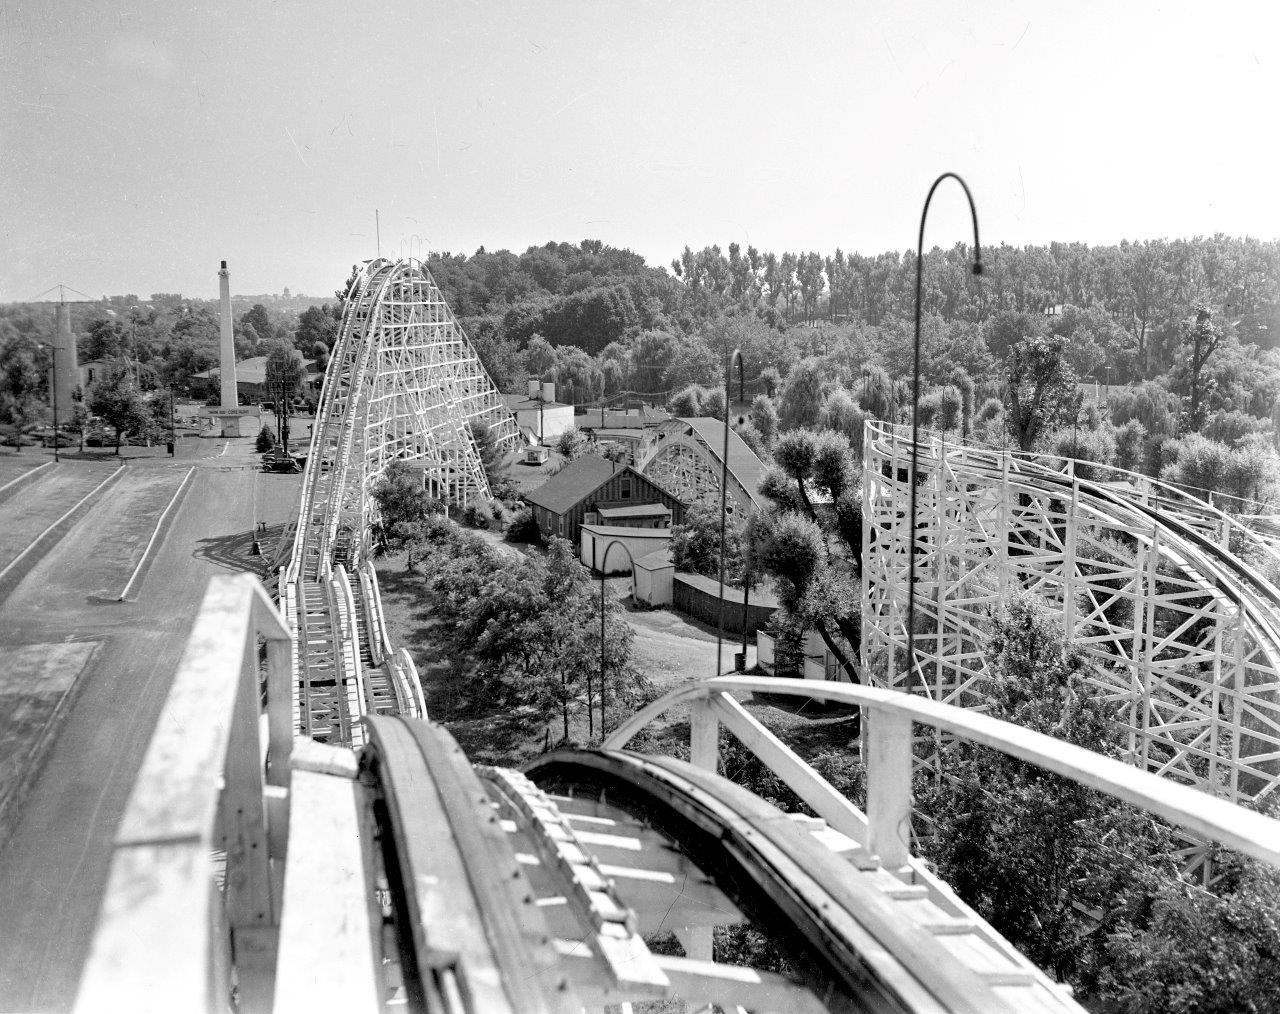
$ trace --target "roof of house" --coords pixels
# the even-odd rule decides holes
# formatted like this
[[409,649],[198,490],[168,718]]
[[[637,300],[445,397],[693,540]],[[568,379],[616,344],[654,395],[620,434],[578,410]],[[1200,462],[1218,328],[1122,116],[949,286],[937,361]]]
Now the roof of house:
[[595,455],[584,455],[568,464],[541,486],[525,495],[527,501],[557,514],[563,514],[603,485],[618,469],[614,463]]
[[665,504],[639,504],[620,507],[604,507],[597,509],[602,520],[632,517],[644,517],[669,516],[672,512]]

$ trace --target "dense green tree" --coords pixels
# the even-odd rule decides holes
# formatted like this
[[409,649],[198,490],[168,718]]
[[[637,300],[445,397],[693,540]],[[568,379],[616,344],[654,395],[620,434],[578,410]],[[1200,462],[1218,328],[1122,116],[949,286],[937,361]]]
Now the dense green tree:
[[1205,305],[1196,306],[1194,317],[1182,322],[1180,331],[1189,377],[1189,400],[1187,426],[1196,431],[1203,425],[1205,400],[1204,379],[1206,367],[1222,342],[1224,331],[1212,321],[1212,313]]
[[[686,512],[682,524],[673,527],[671,543],[672,558],[677,570],[712,577],[718,576],[720,561],[720,513],[718,509],[703,505],[694,505]],[[735,584],[740,583],[745,572],[745,532],[743,520],[736,518],[725,522],[725,555],[726,581]]]
[[252,327],[261,342],[271,342],[277,339],[277,327],[263,303],[256,303],[240,317],[240,322],[243,326]]
[[128,436],[138,440],[148,440],[154,429],[153,416],[147,400],[137,386],[131,373],[122,367],[109,372],[93,388],[88,401],[89,409],[115,430],[115,454],[119,454],[122,443]]
[[575,460],[587,452],[591,444],[585,433],[575,427],[570,427],[558,436],[555,447],[558,453],[568,461]]
[[791,430],[816,426],[828,381],[818,358],[810,357],[796,364],[786,379],[780,393],[778,411],[781,430]]
[[1066,358],[1066,339],[1060,336],[1037,336],[1023,339],[1011,347],[1005,359],[1005,417],[1011,435],[1023,451],[1033,451],[1041,437],[1057,426],[1072,418],[1080,403],[1076,378]]
[[751,535],[751,554],[753,565],[772,577],[782,607],[790,618],[817,631],[850,680],[861,679],[855,660],[860,639],[858,601],[854,580],[861,563],[861,504],[856,485],[856,465],[848,438],[838,432],[801,429],[785,433],[774,446],[775,467],[766,472],[759,489],[772,506],[754,517]]
[[[15,433],[20,433],[37,413],[42,404],[46,383],[43,366],[45,358],[33,338],[15,331],[0,340],[0,420],[12,426]],[[21,451],[21,440],[16,440],[17,449]]]
[[777,410],[771,398],[763,393],[753,399],[749,414],[751,424],[759,434],[763,443],[766,448],[771,448],[777,436],[779,428],[779,419]]
[[294,343],[297,348],[305,351],[314,357],[314,347],[318,344],[323,345],[326,350],[331,350],[338,336],[338,322],[330,311],[327,303],[321,307],[312,306],[302,311],[298,318],[298,322],[294,335]]
[[863,445],[863,430],[867,415],[856,403],[848,391],[842,388],[837,388],[829,393],[823,403],[817,422],[818,428],[834,430],[844,435],[848,440],[856,457],[860,458]]
[[[925,849],[947,882],[1026,955],[1060,979],[1087,974],[1094,927],[1077,909],[1110,908],[1108,893],[1133,876],[1142,859],[1164,860],[1167,875],[1176,874],[1168,833],[1100,793],[994,751],[961,744],[943,750],[944,780],[917,788],[919,807],[935,824]],[[1111,705],[1088,689],[1084,654],[1068,644],[1047,608],[1029,594],[1016,594],[994,615],[987,651],[990,675],[981,689],[993,716],[1113,757],[1122,754],[1120,727],[1112,722]],[[1111,838],[1124,843],[1123,853],[1106,844]]]
[[428,496],[418,475],[402,459],[393,459],[371,489],[371,496],[375,509],[374,522],[371,528],[371,540],[376,556],[406,553],[406,570],[413,570],[414,556],[436,532],[431,519],[441,506]]

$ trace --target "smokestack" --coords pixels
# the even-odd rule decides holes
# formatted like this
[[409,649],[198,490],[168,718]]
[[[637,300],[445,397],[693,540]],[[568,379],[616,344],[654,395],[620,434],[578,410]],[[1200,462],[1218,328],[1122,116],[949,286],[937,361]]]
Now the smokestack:
[[71,329],[69,307],[65,301],[60,301],[55,308],[55,332],[53,342],[54,361],[50,381],[52,390],[56,383],[56,397],[63,419],[69,418],[73,405],[73,393],[79,383],[76,341]]
[[233,325],[227,262],[223,259],[219,273],[221,319],[220,327],[220,408],[233,408],[238,406]]

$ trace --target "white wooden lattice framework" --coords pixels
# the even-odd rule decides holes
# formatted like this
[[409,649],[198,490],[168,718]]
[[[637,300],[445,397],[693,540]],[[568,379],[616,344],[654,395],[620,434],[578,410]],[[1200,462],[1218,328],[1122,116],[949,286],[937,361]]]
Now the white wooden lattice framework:
[[367,549],[371,489],[394,458],[420,462],[429,493],[460,507],[491,495],[470,426],[474,420],[488,424],[502,451],[514,450],[519,438],[515,422],[424,264],[415,260],[377,260],[366,263],[351,284],[338,341],[329,362],[313,434],[305,484],[308,494],[302,527],[310,529],[299,539],[313,568],[320,554],[331,552],[342,530],[352,535],[354,555]]
[[864,540],[862,661],[876,683],[968,707],[984,707],[979,685],[987,672],[982,646],[989,614],[1009,593],[1024,588],[1062,609],[1064,627],[1092,659],[1091,681],[1118,706],[1128,732],[1128,758],[1136,765],[1237,802],[1263,799],[1275,791],[1280,773],[1280,594],[1263,572],[1277,557],[1273,547],[1237,520],[1162,482],[1095,463],[967,446],[928,434],[920,443],[917,518],[916,666],[906,661],[910,428],[868,421],[864,446]]
[[[640,465],[640,472],[687,506],[698,504],[719,510],[723,424],[716,420],[671,419],[659,426],[657,439]],[[735,450],[740,456],[743,450],[735,444],[731,446],[728,478],[727,514],[748,513],[756,501],[755,476],[764,467],[752,452],[747,462],[749,474],[740,476],[741,461],[735,468]],[[731,439],[741,444],[741,438],[731,433]]]

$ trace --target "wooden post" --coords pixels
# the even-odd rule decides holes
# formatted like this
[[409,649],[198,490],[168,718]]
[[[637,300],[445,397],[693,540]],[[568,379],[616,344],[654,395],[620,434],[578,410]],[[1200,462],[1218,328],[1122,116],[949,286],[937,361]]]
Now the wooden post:
[[719,721],[709,701],[703,698],[692,705],[691,712],[691,763],[695,766],[715,773],[718,763],[718,747]]
[[878,478],[873,474],[871,446],[875,436],[871,420],[867,418],[864,422],[862,464],[862,558],[860,566],[861,599],[865,606],[859,611],[860,625],[859,661],[864,672],[870,673],[870,663],[869,638],[872,632],[872,627],[868,620],[870,609],[870,590],[869,563],[872,550],[871,536],[872,484]]
[[1159,545],[1159,525],[1153,525],[1151,545],[1148,554],[1145,588],[1145,609],[1143,647],[1139,668],[1142,681],[1141,752],[1141,766],[1146,769],[1149,756],[1149,732],[1151,721],[1151,700],[1153,680],[1153,656],[1156,643],[1155,620],[1158,589]]
[[1069,465],[1071,476],[1071,502],[1065,522],[1064,554],[1062,575],[1063,585],[1064,632],[1068,638],[1074,638],[1076,613],[1075,604],[1075,596],[1076,554],[1079,482],[1075,467],[1075,460],[1070,460]]
[[1010,561],[1009,547],[1010,531],[1010,510],[1009,457],[1007,450],[1001,455],[1001,483],[999,517],[999,539],[998,558],[999,592],[1001,600],[1006,600],[1008,592]]
[[912,738],[912,723],[908,716],[871,708],[867,718],[869,724],[864,726],[867,745],[867,784],[868,848],[888,868],[895,869],[906,865],[910,857]]

